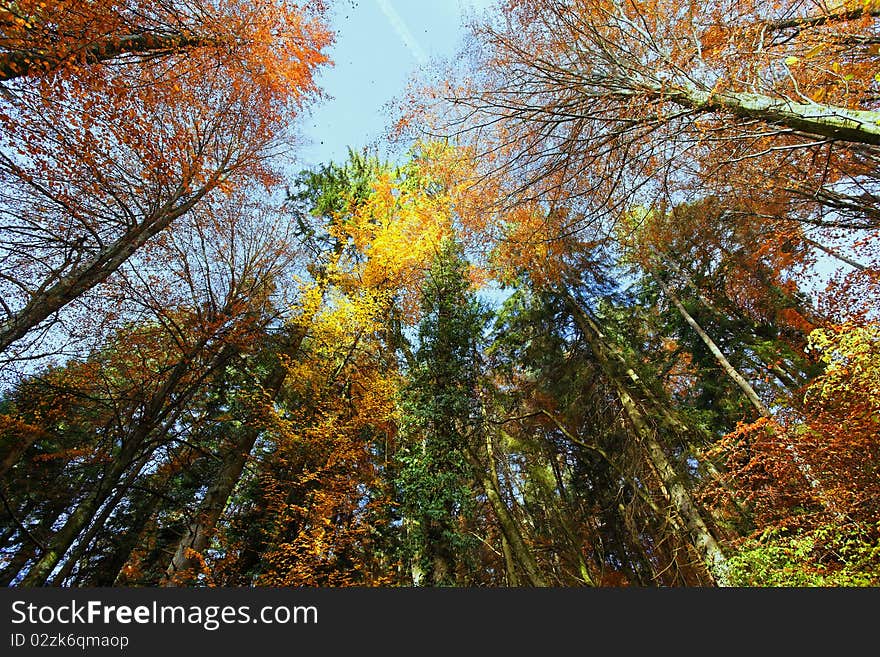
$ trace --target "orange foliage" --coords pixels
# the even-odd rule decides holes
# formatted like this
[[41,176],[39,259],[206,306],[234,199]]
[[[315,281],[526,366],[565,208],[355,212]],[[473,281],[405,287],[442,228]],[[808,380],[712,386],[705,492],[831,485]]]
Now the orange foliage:
[[826,365],[826,371],[809,384],[801,413],[784,413],[780,420],[761,419],[752,424],[741,424],[714,447],[711,454],[725,456],[728,470],[727,480],[751,508],[758,531],[777,525],[810,527],[828,523],[854,522],[873,527],[880,514],[877,471],[880,466],[880,371],[880,330],[874,324],[863,327],[848,325],[811,333],[811,347],[821,353]]
[[[33,64],[22,77],[6,76],[0,98],[0,175],[3,179],[2,211],[10,220],[0,230],[0,295],[17,324],[1,337],[5,345],[108,278],[131,255],[216,191],[227,194],[248,186],[278,182],[273,157],[288,138],[286,128],[293,115],[317,92],[313,77],[316,68],[329,62],[323,51],[332,38],[320,21],[321,7],[306,9],[294,3],[236,0],[156,3],[110,0],[45,3],[31,0],[4,5],[7,14],[1,15],[0,69],[17,66],[16,57],[25,56]],[[131,40],[146,39],[146,44],[131,47]]]

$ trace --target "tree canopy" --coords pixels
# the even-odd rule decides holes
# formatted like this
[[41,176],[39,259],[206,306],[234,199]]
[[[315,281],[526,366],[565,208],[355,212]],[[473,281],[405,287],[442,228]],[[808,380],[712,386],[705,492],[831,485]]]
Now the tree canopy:
[[297,147],[292,123],[323,93],[315,83],[333,39],[323,3],[75,0],[0,2],[0,580],[6,586],[511,586],[877,586],[880,582],[880,180],[880,7],[876,3],[726,0],[707,5],[656,0],[506,0],[472,23],[469,49],[411,85],[395,112],[395,134],[409,149],[394,162],[352,147],[347,158],[292,173],[283,158]]

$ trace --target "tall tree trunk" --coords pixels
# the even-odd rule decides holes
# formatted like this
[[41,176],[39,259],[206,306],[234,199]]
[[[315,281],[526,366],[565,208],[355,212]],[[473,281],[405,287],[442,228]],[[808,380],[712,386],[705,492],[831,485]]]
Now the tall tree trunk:
[[132,553],[138,545],[143,535],[143,530],[159,508],[160,496],[146,492],[136,503],[136,508],[129,523],[130,529],[119,537],[114,550],[100,559],[93,569],[84,577],[78,578],[77,586],[108,587],[115,584],[120,573],[131,557]]
[[[42,586],[79,535],[92,520],[94,515],[107,500],[123,475],[133,466],[129,478],[136,477],[160,444],[156,442],[147,445],[147,437],[164,423],[171,421],[207,377],[219,367],[223,366],[238,351],[226,344],[209,359],[200,375],[183,389],[178,391],[186,375],[192,367],[194,359],[207,345],[207,337],[200,340],[188,356],[177,362],[163,383],[153,395],[145,408],[141,420],[123,440],[120,452],[114,459],[111,469],[101,480],[94,491],[82,500],[63,526],[53,537],[47,546],[47,550],[31,568],[22,582],[23,586]],[[146,450],[138,458],[137,453],[146,446]],[[180,391],[179,395],[175,398],[174,393]]]
[[156,514],[169,484],[175,475],[206,457],[196,452],[188,445],[183,445],[167,460],[167,465],[176,464],[176,468],[163,467],[150,475],[142,485],[134,481],[127,491],[136,490],[138,494],[129,494],[130,508],[123,523],[128,529],[115,539],[115,548],[103,555],[89,572],[77,577],[76,586],[112,586],[116,581],[122,568],[128,563],[132,553],[141,541],[149,522]]
[[514,559],[518,563],[530,585],[536,587],[543,587],[547,585],[534,556],[526,544],[520,527],[510,512],[502,496],[491,438],[487,433],[485,444],[486,467],[481,467],[480,459],[472,458],[485,492],[495,514],[498,519],[502,535]]
[[123,55],[135,55],[158,56],[177,53],[201,47],[219,45],[217,38],[176,33],[144,33],[110,36],[96,39],[85,45],[81,44],[67,52],[58,50],[54,51],[28,49],[10,51],[0,55],[0,83],[33,74],[38,75],[50,72],[68,63],[79,63],[94,64],[118,58]]
[[28,571],[20,584],[24,587],[34,587],[44,585],[52,572],[81,532],[93,517],[94,513],[104,500],[108,492],[99,489],[82,500],[59,531],[55,534],[47,545],[46,550],[39,559]]
[[868,269],[866,266],[846,255],[841,253],[836,249],[831,248],[805,236],[802,237],[803,241],[820,250],[830,256],[847,264],[860,271],[864,271]]
[[409,571],[409,576],[413,587],[422,587],[425,583],[425,573],[422,567],[424,557],[422,553],[422,548],[424,541],[419,538],[420,530],[420,524],[418,520],[410,516],[406,516],[402,519],[408,545],[414,546],[414,553],[410,556]]
[[518,567],[515,561],[508,541],[502,532],[501,540],[502,546],[502,553],[505,565],[505,579],[507,587],[519,587],[520,583],[517,571]]
[[[220,178],[222,171],[217,171],[208,183],[193,194],[187,194],[189,182],[185,181],[180,184],[173,197],[154,213],[129,229],[84,264],[61,277],[51,286],[48,280],[28,301],[25,306],[0,324],[0,353],[69,303],[105,280],[113,273],[134,253],[155,236],[167,228],[173,221],[186,213],[200,201]],[[221,167],[225,167],[228,162],[224,162]]]
[[443,523],[429,521],[426,542],[426,551],[430,552],[431,578],[431,583],[434,587],[451,586],[455,581],[455,556],[445,540],[445,534],[447,530]]
[[771,417],[770,413],[748,381],[734,368],[711,338],[688,312],[677,296],[658,274],[651,272],[651,276],[655,280],[669,300],[671,301],[687,324],[694,330],[715,358],[726,374],[744,393],[752,405],[762,417]]
[[[52,578],[50,584],[54,586],[63,586],[65,581],[70,575],[79,561],[92,546],[92,542],[102,529],[118,505],[126,495],[146,464],[152,456],[152,450],[142,457],[134,467],[130,469],[123,481],[119,483],[111,497],[103,502],[99,514],[88,521],[90,523],[78,540],[76,545],[66,558],[62,567]],[[136,533],[134,527],[130,530]]]
[[619,502],[616,507],[617,522],[612,524],[613,530],[618,541],[626,552],[628,559],[624,559],[624,566],[628,574],[634,582],[643,587],[656,584],[656,575],[651,558],[646,549],[641,530],[635,526],[633,519],[622,502]]
[[[614,349],[605,341],[604,334],[571,294],[565,293],[565,299],[581,331],[591,348],[605,374],[612,381],[630,425],[638,437],[647,460],[661,481],[672,512],[677,517],[670,519],[674,525],[682,524],[685,530],[687,540],[701,557],[707,570],[718,586],[727,585],[726,568],[727,560],[682,477],[667,456],[649,420],[629,391],[625,378],[633,379],[634,372],[625,376],[620,371],[621,356],[615,357]],[[654,395],[644,395],[652,411],[659,410],[659,405]],[[641,397],[647,388],[641,384],[637,389]]]
[[78,537],[93,519],[94,515],[108,499],[120,478],[129,469],[137,475],[158,446],[154,446],[135,461],[135,455],[142,442],[136,443],[132,442],[113,462],[111,469],[101,478],[101,482],[93,492],[88,495],[80,502],[59,531],[55,533],[46,546],[46,550],[23,578],[21,585],[27,587],[43,586],[49,577]]
[[[250,454],[260,434],[260,429],[255,426],[247,426],[225,453],[220,467],[213,481],[201,503],[194,519],[187,527],[183,535],[178,542],[170,563],[167,568],[163,586],[170,587],[192,583],[198,575],[200,568],[199,558],[205,551],[227,504],[228,500],[241,477]],[[272,403],[280,391],[287,373],[287,368],[280,363],[275,366],[263,388],[266,394],[268,404]]]
[[[744,392],[761,417],[772,418],[771,414],[750,385],[728,361],[711,338],[689,314],[675,294],[662,280],[658,275],[652,273],[652,276],[686,321],[694,330],[710,350],[726,373]],[[827,492],[813,472],[811,467],[800,454],[794,444],[788,443],[786,448],[792,456],[794,463],[810,485],[817,493],[819,499],[825,507],[835,513],[840,514]]]
[[[674,271],[678,276],[691,290],[704,307],[719,318],[726,322],[736,322],[727,312],[720,309],[707,299],[698,286],[689,272],[678,264],[673,257],[663,257],[656,250],[652,250],[656,262],[660,263],[665,267]],[[761,358],[756,353],[755,357],[772,370],[779,381],[790,391],[795,392],[799,390],[804,383],[797,383],[798,376],[782,368],[778,362]],[[753,338],[757,336],[749,335],[748,344],[754,344]],[[652,277],[657,278],[656,274],[651,272]],[[751,328],[755,328],[754,324]]]

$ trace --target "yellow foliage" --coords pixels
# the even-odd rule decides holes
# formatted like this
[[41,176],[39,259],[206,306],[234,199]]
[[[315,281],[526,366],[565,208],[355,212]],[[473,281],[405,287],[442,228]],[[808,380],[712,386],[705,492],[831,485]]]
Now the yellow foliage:
[[876,413],[880,415],[880,323],[873,323],[862,326],[843,326],[825,329],[817,329],[811,332],[809,338],[810,349],[819,352],[821,360],[827,365],[823,375],[812,384],[807,393],[808,397],[813,398],[817,397],[822,400],[856,396]]

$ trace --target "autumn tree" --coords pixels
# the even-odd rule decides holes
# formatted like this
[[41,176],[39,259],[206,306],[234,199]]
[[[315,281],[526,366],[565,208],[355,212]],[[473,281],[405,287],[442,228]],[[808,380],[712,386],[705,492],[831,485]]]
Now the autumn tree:
[[[3,3],[0,45],[0,68],[3,72],[0,155],[0,211],[3,217],[0,280],[4,315],[0,329],[0,348],[6,349],[29,334],[37,343],[36,327],[48,328],[60,311],[104,281],[135,253],[152,245],[171,224],[216,193],[273,182],[273,158],[285,144],[285,123],[317,92],[311,75],[326,59],[322,52],[330,37],[320,22],[320,7],[308,9],[289,3],[108,3]],[[89,302],[95,310],[99,300],[92,294]]]
[[[302,277],[297,349],[282,351],[274,370],[278,374],[270,396],[275,409],[265,414],[255,452],[256,475],[243,479],[230,500],[231,511],[210,547],[220,556],[209,557],[202,545],[189,546],[193,561],[188,570],[220,581],[294,585],[338,585],[394,581],[398,552],[390,523],[396,518],[392,500],[390,462],[395,449],[396,424],[392,416],[397,373],[397,348],[401,340],[401,305],[420,277],[419,269],[436,233],[430,227],[440,220],[443,201],[426,199],[417,181],[417,166],[399,171],[353,152],[343,165],[331,163],[303,173],[291,182],[286,208],[309,259]],[[411,237],[409,252],[401,248],[405,237]],[[183,582],[182,571],[168,578]]]
[[[24,585],[43,585],[66,555],[70,557],[61,570],[63,580],[103,527],[142,479],[141,474],[156,459],[180,460],[176,444],[200,433],[198,426],[212,416],[209,408],[194,406],[208,382],[251,349],[254,338],[278,319],[271,300],[278,278],[296,253],[269,211],[258,206],[250,208],[238,197],[236,212],[225,212],[214,206],[211,223],[196,215],[172,234],[155,256],[165,267],[161,275],[151,275],[147,286],[141,279],[149,276],[149,266],[128,271],[118,285],[128,287],[124,320],[92,354],[39,374],[27,387],[55,391],[37,405],[16,403],[5,418],[3,438],[4,460],[14,478],[16,469],[30,470],[29,454],[46,450],[46,440],[73,451],[56,455],[75,471],[85,468],[86,475],[67,504],[65,523],[43,544],[39,559],[29,566],[22,581]],[[48,415],[39,406],[56,404],[61,404]]]
[[[695,197],[714,196],[727,208],[728,220],[758,228],[767,250],[814,260],[817,253],[869,267],[875,256],[864,250],[877,226],[873,187],[876,138],[871,136],[875,108],[873,35],[877,12],[869,5],[810,8],[798,2],[769,7],[756,3],[722,3],[707,7],[680,7],[662,2],[609,3],[585,1],[517,0],[505,3],[501,14],[473,25],[473,39],[483,47],[470,49],[464,65],[444,72],[447,81],[415,92],[400,124],[419,131],[456,137],[479,153],[478,173],[470,182],[483,191],[485,213],[503,208],[498,228],[524,226],[512,232],[520,239],[535,231],[535,217],[551,229],[538,239],[551,254],[560,240],[601,230],[609,233],[633,205],[677,204]],[[873,279],[856,276],[858,289],[865,290]]]

